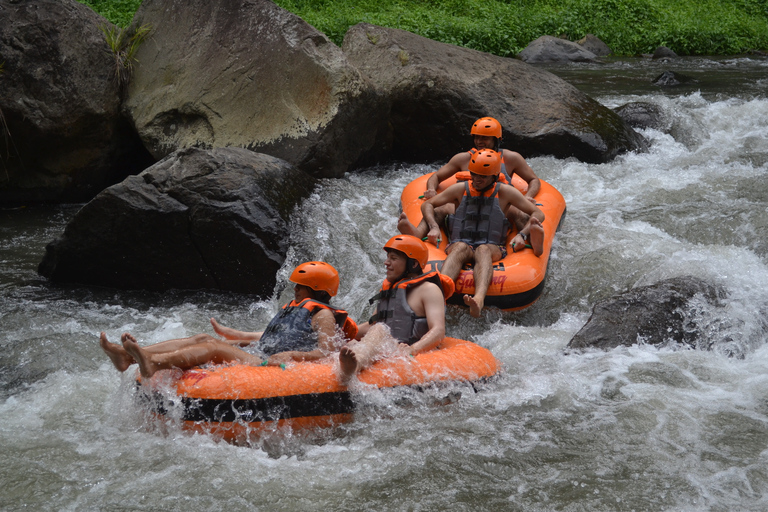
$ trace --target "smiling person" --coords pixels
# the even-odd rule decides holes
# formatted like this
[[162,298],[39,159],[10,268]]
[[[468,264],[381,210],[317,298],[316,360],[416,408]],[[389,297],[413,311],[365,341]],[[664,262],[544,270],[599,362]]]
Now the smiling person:
[[[440,234],[439,225],[447,219],[447,232],[450,238],[441,272],[456,281],[463,266],[468,263],[474,263],[473,271],[475,286],[475,296],[464,295],[463,299],[473,317],[479,317],[484,305],[485,297],[493,275],[493,263],[507,256],[506,240],[510,227],[505,214],[509,206],[520,209],[528,218],[527,222],[510,243],[513,252],[530,240],[530,245],[537,257],[543,253],[544,231],[542,225],[544,214],[511,185],[498,182],[501,165],[501,154],[489,149],[483,149],[473,155],[468,166],[471,176],[470,182],[456,183],[422,204],[423,221],[417,228],[416,237],[425,233],[431,243],[435,243]],[[445,205],[450,205],[455,214],[446,216],[436,215],[436,210]]]
[[165,341],[143,348],[130,333],[124,333],[121,338],[122,346],[108,341],[104,332],[100,334],[100,345],[119,371],[125,371],[133,362],[138,363],[143,377],[149,378],[158,370],[174,368],[186,369],[208,363],[238,362],[255,366],[263,364],[278,365],[293,361],[309,361],[323,358],[336,351],[339,345],[357,335],[357,325],[348,316],[346,312],[329,305],[330,299],[338,292],[339,278],[338,273],[334,267],[324,262],[312,261],[297,266],[289,280],[294,283],[294,298],[272,319],[263,332],[245,332],[222,326],[211,317],[211,324],[221,339],[205,334],[200,334],[190,337]]
[[[536,204],[535,197],[540,189],[540,180],[530,166],[519,153],[506,149],[501,149],[502,135],[502,128],[500,123],[492,117],[483,117],[473,123],[471,133],[475,147],[471,150],[454,155],[448,162],[430,176],[427,182],[427,188],[424,193],[424,199],[430,199],[436,195],[439,184],[459,172],[467,171],[472,156],[483,149],[491,149],[497,152],[502,156],[500,172],[500,181],[511,185],[511,175],[516,174],[528,184],[528,189],[525,196],[532,204]],[[527,216],[513,205],[506,212],[508,220],[520,230],[529,220]],[[401,233],[411,234],[414,229],[403,212],[398,221],[398,227]],[[454,212],[449,209],[442,212],[447,215]]]
[[386,276],[380,291],[370,302],[378,301],[376,311],[370,320],[360,326],[359,341],[353,341],[341,348],[339,358],[342,382],[346,382],[354,375],[381,357],[396,355],[413,355],[435,348],[445,336],[445,301],[453,292],[453,282],[436,272],[422,272],[428,261],[428,250],[424,242],[410,235],[398,235],[390,239],[384,246],[387,256],[384,264]]

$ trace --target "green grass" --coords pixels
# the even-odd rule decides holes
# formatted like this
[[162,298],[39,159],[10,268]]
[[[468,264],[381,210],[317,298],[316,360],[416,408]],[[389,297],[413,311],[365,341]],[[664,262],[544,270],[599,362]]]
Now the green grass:
[[100,14],[119,27],[125,28],[130,24],[136,11],[141,4],[142,0],[77,0],[81,3],[89,6],[95,11]]
[[[653,52],[659,46],[667,46],[681,55],[732,55],[754,50],[768,50],[768,0],[392,0],[276,0],[276,4],[298,15],[340,45],[348,28],[360,22],[407,30],[431,39],[467,47],[503,56],[515,56],[531,41],[543,35],[564,36],[571,40],[577,40],[590,33],[600,38],[619,56]],[[81,0],[119,26],[128,25],[141,0]]]

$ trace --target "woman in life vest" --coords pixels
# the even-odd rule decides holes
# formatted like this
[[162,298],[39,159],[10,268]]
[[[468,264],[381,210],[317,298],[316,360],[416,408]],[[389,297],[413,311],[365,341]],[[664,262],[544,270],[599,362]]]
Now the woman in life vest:
[[294,299],[284,307],[270,322],[264,332],[245,332],[222,326],[212,318],[210,323],[221,339],[205,334],[200,334],[186,338],[165,341],[143,348],[130,333],[124,333],[121,338],[122,346],[109,342],[102,331],[100,338],[100,344],[118,370],[125,371],[132,363],[138,363],[143,377],[149,378],[158,370],[173,368],[186,369],[208,363],[237,362],[250,365],[278,365],[293,361],[310,361],[326,357],[347,340],[356,337],[357,325],[350,319],[345,311],[331,307],[328,303],[338,290],[339,276],[335,268],[327,263],[312,261],[296,266],[289,280],[294,283]]
[[424,242],[410,235],[398,235],[390,239],[384,246],[387,256],[385,264],[386,277],[378,294],[371,299],[371,303],[377,301],[376,311],[368,322],[360,326],[359,336],[363,335],[359,341],[353,341],[340,350],[340,377],[343,383],[379,358],[392,355],[412,355],[435,348],[445,336],[445,300],[453,293],[454,287],[453,281],[435,271],[423,273],[428,261],[428,250]]

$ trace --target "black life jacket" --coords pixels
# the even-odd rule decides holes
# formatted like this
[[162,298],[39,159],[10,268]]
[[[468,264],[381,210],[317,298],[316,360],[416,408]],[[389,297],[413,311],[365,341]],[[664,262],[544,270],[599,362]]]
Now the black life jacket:
[[317,333],[313,331],[311,323],[313,316],[322,309],[328,309],[333,313],[337,324],[347,338],[354,339],[357,333],[357,326],[353,320],[349,318],[346,311],[334,308],[327,304],[311,299],[306,299],[299,303],[294,300],[283,306],[282,310],[268,323],[259,343],[259,349],[268,356],[287,351],[311,351],[317,349]]
[[401,342],[411,345],[419,341],[429,330],[427,319],[416,315],[407,302],[407,294],[408,290],[426,281],[432,282],[440,286],[446,299],[452,295],[454,290],[454,282],[448,277],[435,271],[413,277],[401,279],[393,284],[385,279],[380,292],[369,300],[369,304],[378,300],[377,312],[368,322],[372,324],[382,322],[388,326],[393,337]]
[[505,214],[500,207],[498,197],[498,192],[501,185],[497,183],[491,188],[482,193],[473,188],[469,182],[465,182],[465,189],[464,196],[454,215],[448,215],[448,229],[451,243],[460,241],[476,247],[485,244],[504,245],[510,227]]

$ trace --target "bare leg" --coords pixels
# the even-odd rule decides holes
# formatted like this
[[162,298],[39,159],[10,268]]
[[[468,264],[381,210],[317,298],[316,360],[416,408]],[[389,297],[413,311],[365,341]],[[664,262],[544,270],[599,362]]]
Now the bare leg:
[[250,365],[257,366],[263,363],[261,359],[224,342],[204,343],[185,347],[172,352],[156,353],[150,353],[148,349],[142,349],[132,337],[126,337],[123,343],[125,349],[139,364],[141,373],[143,377],[149,378],[158,370],[174,368],[187,369],[207,363],[221,364],[220,363],[235,361]]
[[459,275],[464,264],[470,261],[474,258],[474,251],[469,245],[462,242],[458,242],[449,247],[448,254],[440,272],[449,277],[455,282],[459,276]]
[[134,358],[120,345],[108,341],[105,332],[100,332],[100,345],[118,371],[123,372],[135,362]]
[[390,346],[395,348],[397,343],[391,336],[388,327],[383,324],[374,324],[368,331],[365,337],[361,340],[356,342],[352,342],[341,349],[339,358],[341,374],[340,379],[342,383],[347,383],[352,376],[369,366]]
[[[414,236],[418,238],[425,238],[430,230],[423,218],[416,227],[409,220],[404,212],[402,212],[398,220],[397,226],[400,233]],[[435,216],[435,220],[439,226],[445,225],[444,224],[446,216],[455,213],[455,206],[451,203],[435,208],[434,212]]]
[[[203,343],[219,342],[220,341],[207,334],[198,334],[190,337],[168,340],[144,347],[143,350],[153,354],[157,354],[171,352],[190,346],[197,345]],[[129,333],[124,333],[121,337],[121,342],[125,343],[126,339],[129,339],[136,343],[138,343],[135,337]]]
[[217,322],[214,318],[209,319],[215,332],[224,339],[215,341],[223,341],[232,345],[247,346],[253,341],[258,341],[263,333],[259,332],[245,332],[223,326]]
[[545,233],[541,223],[536,217],[531,217],[529,221],[530,227],[529,229],[530,243],[536,257],[540,256],[543,252],[543,246]]
[[151,355],[141,348],[132,336],[128,337],[124,336],[123,347],[133,358],[139,365],[142,377],[147,378],[151,378],[154,373],[161,368],[160,368],[151,361]]
[[406,212],[402,212],[398,220],[397,227],[400,233],[415,236],[419,238],[423,238],[425,236],[427,227],[425,222],[422,218],[422,220],[417,227],[412,223],[410,221],[405,213]]
[[510,204],[506,211],[506,216],[508,221],[510,225],[515,227],[519,233],[526,225],[530,217],[529,215],[523,212],[514,206]]
[[475,290],[474,296],[464,295],[464,302],[470,309],[470,315],[474,317],[479,317],[484,306],[484,300],[491,282],[493,273],[493,262],[500,259],[501,253],[500,249],[495,245],[487,244],[478,247],[475,251],[474,265],[473,269]]
[[340,367],[341,373],[340,380],[344,383],[348,382],[351,377],[357,373],[358,363],[355,352],[350,348],[345,346],[341,348],[339,356]]

